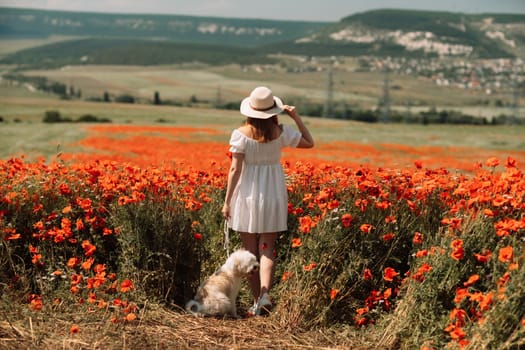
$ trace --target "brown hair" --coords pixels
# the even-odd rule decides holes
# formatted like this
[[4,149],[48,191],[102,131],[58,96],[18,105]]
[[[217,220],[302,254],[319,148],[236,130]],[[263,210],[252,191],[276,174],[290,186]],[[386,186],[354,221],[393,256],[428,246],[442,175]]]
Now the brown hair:
[[271,141],[275,138],[275,126],[278,126],[278,119],[276,115],[275,115],[267,119],[252,118],[250,117],[247,118],[246,123],[247,124],[253,127],[253,133],[252,138],[259,142],[264,143]]

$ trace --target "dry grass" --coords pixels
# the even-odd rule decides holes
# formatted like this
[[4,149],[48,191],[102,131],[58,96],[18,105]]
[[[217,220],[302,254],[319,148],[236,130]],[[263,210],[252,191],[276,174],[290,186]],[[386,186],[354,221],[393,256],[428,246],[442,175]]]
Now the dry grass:
[[[180,311],[157,307],[144,307],[137,319],[129,323],[115,325],[108,321],[90,320],[89,314],[85,317],[71,314],[48,314],[41,312],[28,313],[22,318],[17,315],[16,320],[11,320],[15,316],[2,313],[5,319],[0,321],[0,348],[7,350],[14,349],[157,349],[349,349],[372,349],[374,344],[365,344],[340,330],[328,329],[305,332],[295,331],[288,331],[279,326],[276,315],[239,320],[195,317]],[[80,331],[74,335],[69,332],[73,324],[78,324]]]
[[[89,97],[102,97],[104,90],[115,96],[125,94],[152,100],[155,92],[160,92],[161,99],[185,102],[195,96],[202,101],[216,101],[220,94],[221,101],[238,103],[239,99],[249,93],[253,87],[259,85],[262,79],[277,94],[288,100],[298,101],[305,98],[305,102],[325,103],[327,94],[328,75],[326,69],[301,73],[289,72],[279,65],[261,67],[257,65],[247,66],[232,65],[222,66],[200,66],[174,65],[145,67],[141,66],[112,66],[94,65],[72,66],[51,70],[35,70],[23,72],[28,76],[41,76],[80,89],[84,98]],[[415,107],[445,109],[459,109],[469,106],[476,106],[476,115],[485,109],[478,106],[479,101],[492,101],[491,106],[498,99],[509,100],[508,94],[501,92],[488,96],[481,90],[467,90],[452,86],[448,87],[437,86],[431,79],[404,75],[392,74],[389,78],[391,103],[405,112],[407,104]],[[364,109],[374,109],[383,93],[384,74],[379,72],[355,72],[353,68],[338,67],[334,68],[334,101],[338,104],[345,103],[355,108]],[[354,62],[349,67],[354,67]]]

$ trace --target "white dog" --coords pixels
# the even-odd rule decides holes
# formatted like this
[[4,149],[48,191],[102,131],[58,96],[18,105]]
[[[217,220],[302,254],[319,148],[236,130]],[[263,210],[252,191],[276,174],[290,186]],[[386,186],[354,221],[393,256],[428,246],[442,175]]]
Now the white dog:
[[199,287],[194,298],[186,304],[186,310],[191,313],[200,316],[210,316],[229,315],[238,319],[236,308],[236,300],[241,287],[242,279],[252,273],[256,272],[259,268],[259,264],[255,255],[243,248],[232,253],[223,265]]

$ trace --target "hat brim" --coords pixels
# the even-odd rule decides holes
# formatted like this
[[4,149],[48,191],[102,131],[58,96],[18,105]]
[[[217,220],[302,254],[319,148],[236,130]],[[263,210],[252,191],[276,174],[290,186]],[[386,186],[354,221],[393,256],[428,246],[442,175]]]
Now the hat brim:
[[240,106],[240,113],[248,117],[259,119],[267,119],[282,112],[284,109],[284,105],[282,101],[279,97],[273,96],[275,104],[271,109],[262,111],[253,109],[250,105],[250,97],[243,99]]

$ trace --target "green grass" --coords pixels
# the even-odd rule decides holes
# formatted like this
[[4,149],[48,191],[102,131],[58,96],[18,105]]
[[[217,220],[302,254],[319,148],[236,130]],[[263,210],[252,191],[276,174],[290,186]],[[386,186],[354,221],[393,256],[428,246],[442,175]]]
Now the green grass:
[[53,125],[37,123],[25,123],[23,124],[11,124],[0,127],[0,133],[2,141],[0,141],[1,154],[0,158],[6,158],[12,156],[26,156],[30,158],[34,158],[40,156],[51,157],[58,154],[66,147],[69,153],[75,151],[71,148],[70,144],[81,139],[86,135],[82,128],[77,126]]
[[[284,64],[274,65],[228,65],[211,67],[203,65],[191,64],[146,67],[138,66],[69,66],[59,69],[25,71],[26,75],[41,76],[81,90],[83,98],[94,97],[101,98],[105,90],[112,95],[128,94],[151,101],[155,92],[159,92],[161,100],[172,100],[185,103],[195,96],[198,100],[216,102],[219,95],[222,102],[236,102],[249,93],[253,87],[262,84],[270,86],[275,94],[295,103],[313,103],[324,104],[327,96],[328,75],[326,69],[326,62],[320,62],[321,71],[297,73],[287,72],[286,65],[292,60],[286,56],[281,59]],[[406,110],[408,105],[412,106],[415,113],[418,109],[427,110],[432,107],[442,110],[463,110],[475,116],[492,116],[511,112],[506,108],[494,109],[495,100],[510,101],[510,95],[501,94],[485,95],[483,91],[437,86],[430,80],[408,76],[392,75],[389,78],[391,103],[394,109]],[[375,72],[354,72],[356,61],[347,57],[340,65],[334,68],[334,82],[333,98],[337,109],[344,104],[353,109],[375,109],[383,93],[384,74]],[[479,107],[480,101],[487,101],[489,105]],[[295,66],[304,65],[296,62]]]
[[70,40],[74,37],[65,36],[53,35],[46,38],[34,38],[8,39],[4,38],[0,39],[0,57],[25,49],[49,44],[58,42],[63,41]]
[[[46,111],[55,110],[60,112],[61,116],[76,119],[85,114],[91,114],[99,118],[110,118],[113,123],[150,124],[180,126],[214,127],[223,132],[222,141],[226,142],[232,128],[240,124],[244,119],[237,111],[137,104],[124,104],[61,100],[41,94],[37,97],[28,97],[20,87],[12,96],[3,94],[0,98],[1,114],[5,121],[0,124],[0,158],[5,158],[15,155],[25,154],[31,157],[42,155],[46,157],[54,156],[59,148],[64,151],[74,152],[70,145],[82,139],[85,135],[83,124],[46,124],[41,122]],[[345,141],[376,145],[381,144],[402,144],[411,146],[476,147],[487,149],[521,151],[525,150],[525,126],[502,125],[498,126],[421,125],[405,124],[372,124],[321,118],[309,118],[305,115],[305,121],[312,131],[318,144],[336,141]],[[286,115],[280,115],[280,122],[287,123],[292,122]],[[0,88],[0,92],[7,91],[5,86]],[[162,124],[157,123],[161,119],[167,122]]]
[[[8,86],[4,82],[0,86],[0,114],[5,121],[0,126],[0,158],[24,154],[31,158],[40,156],[53,157],[58,149],[68,152],[75,152],[71,145],[77,142],[85,136],[84,126],[76,124],[43,124],[42,120],[46,111],[55,110],[60,112],[61,116],[76,119],[85,114],[90,114],[100,118],[109,118],[113,123],[156,124],[162,119],[167,125],[186,126],[215,126],[224,132],[221,141],[226,142],[231,129],[243,121],[243,117],[236,111],[220,110],[205,108],[185,108],[170,106],[157,106],[145,104],[126,104],[89,102],[78,100],[61,100],[51,95],[40,92],[29,92],[24,86]],[[382,144],[402,144],[411,146],[474,147],[502,150],[525,150],[525,126],[475,126],[392,124],[371,124],[319,118],[306,118],[306,122],[312,130],[318,144],[341,140],[373,145]],[[130,91],[147,91],[147,96],[159,87],[160,81],[179,97],[192,91],[199,95],[212,98],[221,82],[219,70],[204,70],[163,67],[146,68],[134,67],[77,67],[48,73],[56,73],[56,79],[66,82],[74,71],[83,79],[70,81],[76,86],[88,86],[95,91],[110,86],[121,92]],[[221,92],[223,100],[239,100],[257,83],[255,73],[248,71],[244,77],[235,66],[223,68],[222,73],[231,77],[222,81]],[[275,81],[269,85],[287,101],[288,96],[306,96],[307,87],[315,81],[313,76],[302,85],[295,81],[287,82],[276,74]],[[302,102],[308,102],[308,98],[294,97],[300,112]],[[280,122],[290,123],[286,115],[280,115]],[[151,86],[141,88],[148,80]],[[318,98],[322,98],[321,90],[317,90]],[[291,88],[293,84],[302,88]]]

